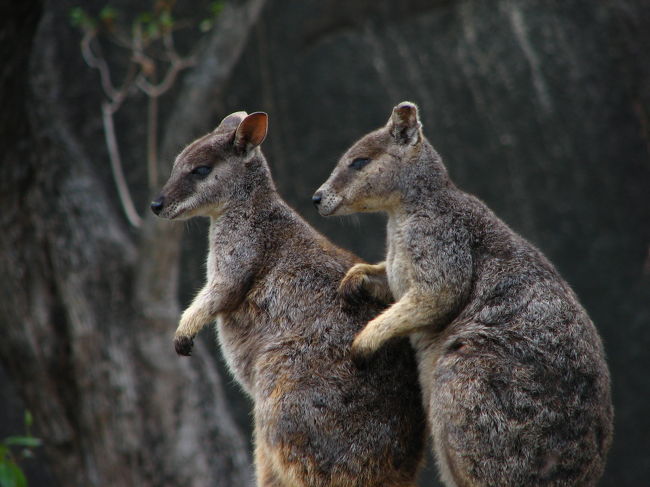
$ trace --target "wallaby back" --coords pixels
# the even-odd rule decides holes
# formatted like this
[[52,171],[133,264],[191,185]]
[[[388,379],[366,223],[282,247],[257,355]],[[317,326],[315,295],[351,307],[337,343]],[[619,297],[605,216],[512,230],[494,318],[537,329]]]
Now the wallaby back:
[[360,260],[333,245],[301,219],[277,194],[266,162],[258,146],[266,132],[266,115],[238,113],[226,118],[215,131],[189,145],[177,158],[170,179],[153,206],[162,217],[182,218],[186,215],[207,215],[211,217],[206,285],[183,315],[174,342],[179,353],[190,354],[193,338],[203,325],[216,317],[220,345],[231,371],[254,402],[257,483],[261,486],[413,486],[423,452],[425,416],[422,408],[415,360],[408,341],[398,341],[379,353],[371,368],[360,370],[351,361],[350,346],[356,333],[386,305],[368,298],[351,307],[336,291],[347,269]]
[[434,442],[434,450],[443,480],[450,486],[594,486],[602,473],[612,436],[612,410],[609,377],[600,336],[572,290],[542,253],[510,229],[480,201],[454,187],[440,158],[423,134],[416,105],[406,102],[395,107],[387,125],[361,138],[346,152],[330,177],[313,198],[324,216],[366,211],[382,211],[388,213],[386,262],[373,266],[357,264],[348,273],[341,286],[343,292],[354,295],[366,282],[368,273],[376,277],[384,269],[396,302],[366,326],[353,343],[353,351],[359,360],[367,358],[392,338],[409,334],[417,352],[421,386]]

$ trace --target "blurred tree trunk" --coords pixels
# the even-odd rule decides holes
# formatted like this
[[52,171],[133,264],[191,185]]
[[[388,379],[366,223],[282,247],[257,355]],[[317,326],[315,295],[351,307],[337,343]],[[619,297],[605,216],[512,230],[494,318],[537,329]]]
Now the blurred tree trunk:
[[[62,76],[60,67],[79,52],[66,52],[56,36],[67,13],[54,3],[12,2],[4,10],[0,41],[2,52],[0,136],[4,160],[0,168],[0,322],[3,331],[0,343],[0,358],[33,415],[44,442],[51,470],[60,485],[165,486],[249,485],[252,479],[246,441],[231,417],[215,362],[199,346],[194,361],[183,360],[175,356],[170,340],[179,315],[177,291],[181,227],[146,216],[143,231],[131,233],[94,168],[78,134],[70,122],[70,100],[64,96],[71,81]],[[228,5],[202,48],[204,56],[178,94],[179,102],[169,118],[175,125],[163,145],[161,174],[168,174],[174,151],[206,127],[211,115],[209,102],[228,78],[264,2],[255,0]],[[204,108],[199,111],[187,111],[187,102]]]

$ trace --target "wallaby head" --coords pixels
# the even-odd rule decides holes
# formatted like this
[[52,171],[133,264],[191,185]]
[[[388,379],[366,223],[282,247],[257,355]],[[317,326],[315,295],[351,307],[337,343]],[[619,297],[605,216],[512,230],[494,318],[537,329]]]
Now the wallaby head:
[[[408,191],[408,183],[404,175],[410,173],[409,168],[422,163],[430,166],[425,172],[430,176],[432,186],[441,186],[447,179],[447,174],[439,158],[424,137],[417,106],[410,102],[405,101],[395,106],[389,119],[385,126],[366,135],[353,145],[342,157],[326,182],[317,190],[312,199],[322,216],[343,215],[359,212],[369,212],[386,211],[395,206],[396,202]],[[423,161],[423,152],[433,156]]]
[[217,216],[225,210],[229,203],[248,197],[257,175],[270,182],[266,164],[258,147],[266,137],[268,125],[267,113],[257,112],[249,115],[241,110],[225,117],[215,130],[201,137],[190,144],[177,156],[169,179],[162,189],[160,195],[151,204],[152,211],[161,217],[171,219],[185,219],[195,216]]

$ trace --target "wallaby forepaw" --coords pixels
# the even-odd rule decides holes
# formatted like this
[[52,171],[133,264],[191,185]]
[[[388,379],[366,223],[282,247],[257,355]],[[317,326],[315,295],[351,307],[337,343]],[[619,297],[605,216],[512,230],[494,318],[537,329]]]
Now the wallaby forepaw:
[[362,269],[361,265],[357,264],[350,269],[344,277],[341,282],[338,289],[339,294],[348,302],[355,304],[363,301],[368,298],[368,293],[364,286],[364,284],[367,279],[366,273]]
[[364,369],[368,367],[368,365],[372,358],[375,351],[374,349],[370,347],[365,343],[363,335],[358,335],[356,339],[353,342],[351,348],[351,358],[356,367],[360,369]]
[[368,369],[372,356],[372,355],[359,352],[358,354],[353,350],[351,353],[351,359],[356,368],[360,370],[364,370]]
[[180,355],[187,356],[191,356],[193,345],[193,338],[189,336],[176,336],[174,339],[174,345],[176,353]]

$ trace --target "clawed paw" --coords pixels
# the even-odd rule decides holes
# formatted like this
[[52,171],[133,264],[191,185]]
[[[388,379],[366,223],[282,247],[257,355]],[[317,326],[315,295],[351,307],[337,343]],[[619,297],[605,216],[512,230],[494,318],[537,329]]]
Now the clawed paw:
[[364,370],[368,369],[371,361],[372,355],[368,355],[361,353],[355,353],[353,350],[351,354],[351,359],[356,368],[360,370]]
[[367,276],[361,265],[357,264],[350,269],[341,282],[338,289],[339,294],[348,302],[354,304],[362,302],[368,299],[368,293],[364,285],[367,279]]
[[373,357],[374,353],[374,349],[370,348],[365,344],[363,339],[363,335],[358,335],[352,344],[351,351],[351,359],[355,365],[359,369],[366,369],[371,361]]
[[174,339],[174,345],[176,353],[180,355],[187,356],[191,356],[193,345],[193,337],[187,336],[176,336]]

